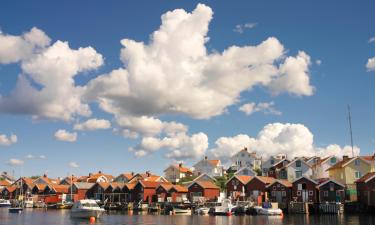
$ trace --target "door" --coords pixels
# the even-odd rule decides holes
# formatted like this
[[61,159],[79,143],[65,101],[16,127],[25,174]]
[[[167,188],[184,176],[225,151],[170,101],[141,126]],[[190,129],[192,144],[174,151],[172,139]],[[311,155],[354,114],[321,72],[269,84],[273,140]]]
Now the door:
[[308,202],[308,190],[302,190],[302,202]]
[[276,191],[276,202],[281,203],[282,203],[282,191]]

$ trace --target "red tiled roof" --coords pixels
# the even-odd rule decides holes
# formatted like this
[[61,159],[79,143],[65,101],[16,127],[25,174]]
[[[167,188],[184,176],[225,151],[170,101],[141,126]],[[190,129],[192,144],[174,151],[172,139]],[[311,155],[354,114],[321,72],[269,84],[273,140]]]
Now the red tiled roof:
[[205,189],[218,189],[220,188],[213,183],[209,181],[196,181],[193,183],[197,183],[200,186]]
[[159,185],[161,186],[159,187],[161,187],[166,191],[168,192],[173,186],[173,184],[169,183],[163,183]]
[[187,193],[188,191],[188,190],[185,186],[177,185],[173,185],[173,187],[172,188],[176,190],[178,192],[183,193]]
[[143,187],[148,188],[157,188],[161,183],[162,182],[158,182],[150,181],[141,180],[139,181]]
[[253,176],[239,175],[235,175],[237,176],[233,176],[238,179],[241,183],[246,184],[253,178]]
[[293,186],[292,183],[288,182],[290,181],[284,180],[275,179],[273,183],[277,183],[276,182],[281,184],[286,187],[292,187]]
[[36,188],[40,191],[46,190],[44,189],[48,186],[45,184],[35,184],[34,188],[35,187],[38,187]]
[[87,182],[96,182],[98,178],[101,178],[99,177],[104,176],[106,178],[108,179],[106,180],[111,180],[115,178],[111,175],[102,173],[95,173],[97,174],[92,174],[88,177]]
[[369,155],[367,156],[359,156],[363,159],[369,161],[374,161],[374,156],[373,155]]
[[133,190],[137,183],[133,182],[134,183],[126,183],[125,186],[126,187],[128,188],[126,189]]
[[355,182],[365,182],[365,181],[373,176],[375,176],[375,172],[371,172],[366,174],[362,177],[360,178]]
[[5,186],[3,187],[11,185],[11,183],[9,181],[5,180],[0,180],[0,186]]
[[124,173],[119,176],[124,176],[125,178],[129,180],[133,178],[134,174],[130,173]]
[[58,185],[54,184],[52,185],[51,185],[54,190],[58,193],[68,193],[69,191],[70,186],[68,185]]
[[212,166],[217,166],[219,162],[219,160],[215,159],[217,160],[208,160],[210,164],[214,165]]
[[105,190],[110,186],[110,183],[106,182],[98,182],[97,184]]
[[268,184],[272,183],[275,179],[276,178],[264,176],[256,176],[256,178],[257,178],[263,182],[263,183]]
[[14,192],[17,188],[16,186],[8,186],[4,188],[10,193]]

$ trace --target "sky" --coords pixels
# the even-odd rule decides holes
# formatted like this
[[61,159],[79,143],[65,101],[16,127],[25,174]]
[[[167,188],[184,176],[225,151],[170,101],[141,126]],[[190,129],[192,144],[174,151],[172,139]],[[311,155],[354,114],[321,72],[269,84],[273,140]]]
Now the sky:
[[86,175],[90,172],[101,171],[115,175],[128,171],[141,172],[148,170],[161,174],[169,164],[180,162],[190,166],[205,156],[221,159],[224,164],[228,164],[230,156],[244,147],[256,152],[265,159],[272,155],[284,153],[289,157],[306,156],[351,155],[347,106],[351,107],[354,146],[354,154],[369,155],[375,152],[375,101],[375,28],[373,22],[375,18],[373,1],[319,1],[307,2],[291,1],[239,1],[233,2],[201,1],[65,1],[57,3],[42,1],[25,2],[13,1],[1,1],[0,9],[0,170],[24,176],[47,174],[52,177],[65,176],[69,174]]

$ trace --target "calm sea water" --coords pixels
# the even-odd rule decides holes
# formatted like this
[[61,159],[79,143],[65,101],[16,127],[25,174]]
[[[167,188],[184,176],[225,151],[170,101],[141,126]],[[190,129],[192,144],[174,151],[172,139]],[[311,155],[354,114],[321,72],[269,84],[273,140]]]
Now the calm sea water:
[[[195,215],[191,216],[178,215],[174,216],[158,215],[130,215],[118,213],[108,213],[94,223],[100,225],[104,224],[113,225],[228,225],[287,225],[371,225],[375,225],[375,216],[359,215],[322,215],[318,216],[314,215],[287,215],[282,218],[280,217],[254,216],[233,216],[229,217],[219,216],[199,216]],[[70,218],[69,210],[50,210],[46,211],[37,209],[27,209],[21,214],[12,214],[8,213],[7,209],[0,208],[0,225],[20,225],[24,224],[33,225],[77,225],[90,224],[88,220],[79,220]]]

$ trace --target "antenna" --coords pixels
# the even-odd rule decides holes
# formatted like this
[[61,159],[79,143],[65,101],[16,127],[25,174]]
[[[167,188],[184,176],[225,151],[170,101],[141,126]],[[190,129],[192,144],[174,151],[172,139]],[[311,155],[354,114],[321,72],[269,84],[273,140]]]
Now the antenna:
[[353,140],[352,129],[351,118],[350,105],[348,105],[348,117],[350,132],[351,145],[352,151],[352,157],[354,157],[354,153]]

